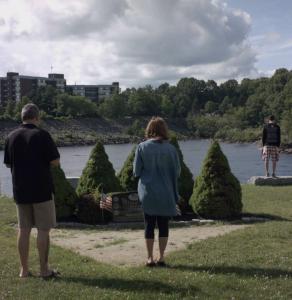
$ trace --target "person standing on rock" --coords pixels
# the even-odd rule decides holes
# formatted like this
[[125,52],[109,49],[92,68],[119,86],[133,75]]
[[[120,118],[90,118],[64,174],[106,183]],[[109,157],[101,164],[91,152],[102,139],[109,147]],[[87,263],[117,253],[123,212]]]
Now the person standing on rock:
[[275,118],[272,114],[268,119],[268,123],[264,126],[262,136],[262,142],[263,148],[262,153],[262,157],[265,163],[266,178],[270,176],[269,171],[269,160],[272,160],[272,177],[276,178],[276,169],[277,163],[279,159],[279,148],[281,141],[281,133],[280,126],[276,124]]
[[50,166],[58,166],[60,156],[56,146],[49,133],[38,127],[39,123],[39,110],[36,105],[29,103],[22,108],[21,116],[23,122],[20,127],[13,131],[9,134],[5,144],[4,163],[7,167],[11,169],[12,176],[13,194],[17,207],[18,223],[18,248],[21,267],[19,277],[24,278],[31,275],[28,264],[30,235],[32,227],[37,227],[37,246],[39,254],[40,266],[40,277],[47,278],[56,276],[57,272],[49,268],[48,260],[50,239],[49,234],[51,228],[55,227],[56,221],[55,204],[53,198],[53,184]]
[[[145,133],[146,141],[139,144],[136,150],[133,166],[133,172],[135,177],[139,177],[138,190],[139,200],[141,201],[144,214],[145,228],[145,236],[148,258],[146,264],[147,267],[160,266],[165,266],[164,257],[164,253],[167,245],[169,232],[169,218],[177,214],[176,205],[179,199],[178,188],[178,179],[180,172],[180,164],[178,154],[175,147],[168,142],[168,130],[165,121],[159,117],[153,117],[148,124]],[[156,262],[153,257],[154,235],[154,230],[157,223],[159,231],[159,247],[160,255]]]

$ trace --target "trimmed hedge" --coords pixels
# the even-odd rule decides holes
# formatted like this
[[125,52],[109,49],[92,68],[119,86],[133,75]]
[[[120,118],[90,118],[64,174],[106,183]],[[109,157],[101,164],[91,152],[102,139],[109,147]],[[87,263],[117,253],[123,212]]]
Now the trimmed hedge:
[[86,166],[83,171],[78,184],[76,191],[79,196],[93,193],[97,189],[102,192],[105,193],[120,191],[121,188],[118,180],[115,174],[115,171],[112,164],[109,160],[104,148],[103,144],[98,140],[96,144],[93,148]]
[[95,192],[90,194],[82,195],[78,204],[77,214],[77,218],[79,222],[92,225],[101,224],[107,223],[112,220],[112,213],[107,210],[103,209],[100,208],[100,196],[101,196],[98,190]]
[[51,171],[53,179],[54,186],[55,192],[55,197],[56,215],[58,220],[66,219],[72,217],[75,213],[77,206],[78,197],[74,189],[71,185],[67,180],[64,172],[60,166],[56,167],[51,167]]
[[133,163],[135,156],[136,146],[135,146],[130,153],[127,158],[123,166],[118,175],[119,183],[120,181],[120,186],[122,187],[123,191],[137,191],[138,183],[138,178],[133,177]]
[[231,172],[228,161],[222,151],[218,142],[217,141],[213,141],[209,149],[206,157],[203,163],[201,174],[196,178],[193,193],[190,202],[193,208],[194,212],[203,217],[216,219],[227,218],[234,218],[240,216],[242,209],[242,203],[241,199],[242,197],[240,184],[236,177]]
[[174,145],[177,150],[179,157],[181,168],[181,172],[180,176],[178,180],[179,195],[183,198],[179,201],[179,205],[182,211],[189,210],[189,206],[188,203],[193,191],[194,182],[192,173],[191,172],[184,162],[183,155],[179,145],[177,139],[176,135],[172,134],[169,140],[172,145]]

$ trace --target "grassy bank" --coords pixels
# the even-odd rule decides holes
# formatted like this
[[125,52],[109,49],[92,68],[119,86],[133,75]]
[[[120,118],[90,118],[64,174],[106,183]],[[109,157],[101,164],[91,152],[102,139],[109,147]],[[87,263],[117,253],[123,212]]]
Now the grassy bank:
[[[51,249],[51,261],[62,273],[61,279],[46,281],[36,278],[31,278],[23,280],[17,278],[18,266],[18,260],[15,245],[15,231],[12,227],[16,219],[14,206],[11,200],[2,198],[0,202],[0,299],[175,299],[292,299],[292,196],[292,187],[265,187],[243,186],[244,211],[253,214],[269,215],[273,220],[263,223],[254,224],[245,229],[234,232],[227,235],[210,239],[190,245],[188,249],[171,254],[167,257],[171,268],[163,269],[156,269],[117,267],[102,264],[55,246]],[[32,247],[31,259],[32,271],[36,275],[38,264],[35,249]]]

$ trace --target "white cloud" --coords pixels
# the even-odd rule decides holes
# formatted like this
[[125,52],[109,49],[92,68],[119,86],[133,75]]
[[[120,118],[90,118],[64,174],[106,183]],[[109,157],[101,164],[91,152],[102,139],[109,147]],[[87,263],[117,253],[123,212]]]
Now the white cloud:
[[105,83],[119,80],[123,86],[133,86],[149,84],[158,84],[165,81],[173,83],[183,76],[195,76],[199,78],[221,80],[233,77],[238,78],[255,73],[255,54],[246,40],[250,29],[251,19],[246,12],[230,9],[223,1],[205,0],[79,0],[64,1],[51,0],[1,0],[0,8],[0,76],[10,69],[22,73],[44,75],[50,71],[50,65],[54,66],[54,72],[64,72],[69,83]]

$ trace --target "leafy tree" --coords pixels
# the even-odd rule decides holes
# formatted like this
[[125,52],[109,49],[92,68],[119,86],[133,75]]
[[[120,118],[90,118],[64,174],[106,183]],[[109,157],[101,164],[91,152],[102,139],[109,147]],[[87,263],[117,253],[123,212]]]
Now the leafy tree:
[[44,111],[48,114],[50,115],[54,115],[55,111],[56,103],[56,98],[57,96],[60,92],[54,87],[49,85],[49,86],[40,87],[38,88],[30,94],[28,96],[32,101],[34,103],[39,107],[39,109]]
[[160,114],[160,107],[161,101],[160,97],[156,94],[150,86],[144,88],[140,88],[137,90],[131,93],[129,97],[129,108],[131,112],[132,115],[141,116],[156,114]]
[[220,89],[223,91],[224,95],[228,96],[232,99],[236,99],[238,95],[238,89],[239,85],[237,81],[233,79],[232,79],[225,82],[220,85]]
[[128,110],[128,106],[127,99],[124,94],[114,94],[113,96],[108,99],[106,99],[99,105],[98,110],[100,115],[110,118],[114,118],[117,119],[123,117],[127,114]]
[[196,115],[191,118],[189,118],[189,122],[188,123],[190,128],[195,132],[198,137],[207,138],[214,137],[218,129],[221,127],[219,123],[222,119],[218,116],[204,115]]
[[78,184],[76,191],[79,196],[86,194],[90,194],[98,189],[101,192],[106,193],[119,191],[120,187],[119,182],[115,174],[115,171],[111,163],[108,158],[103,145],[99,140],[96,144],[91,152],[89,159],[83,171]]
[[157,89],[157,92],[160,94],[164,95],[168,93],[167,92],[170,86],[169,83],[165,83],[161,84]]
[[161,111],[164,116],[168,116],[170,117],[175,115],[175,110],[174,108],[175,106],[173,102],[168,96],[164,95],[162,96],[161,107]]
[[80,96],[72,96],[64,93],[59,95],[56,98],[56,108],[55,110],[58,116],[59,115],[64,116],[81,117],[96,116],[97,112],[97,108],[96,104],[84,97]]
[[135,146],[130,153],[127,158],[121,170],[118,175],[118,180],[119,178],[120,185],[124,191],[137,191],[138,182],[138,178],[135,178],[133,175],[133,164],[135,155],[136,147],[137,146]]
[[5,114],[4,112],[5,116],[7,116],[9,118],[13,118],[14,116],[15,102],[11,100],[8,100],[8,101],[5,108]]
[[220,104],[219,106],[219,110],[221,113],[225,113],[229,110],[233,108],[232,101],[229,96],[225,96],[223,100]]
[[291,144],[292,142],[292,121],[291,123],[292,117],[292,109],[290,109],[290,110],[283,113],[281,122],[281,126],[282,138],[283,142],[287,144]]
[[205,105],[204,110],[207,113],[213,113],[217,110],[217,106],[218,107],[216,103],[212,101],[207,101]]
[[231,172],[228,161],[222,151],[218,142],[217,141],[213,141],[209,149],[206,157],[203,163],[202,171],[195,181],[193,192],[190,201],[194,211],[199,215],[206,218],[213,218],[217,219],[222,218],[231,218],[238,217],[241,213],[242,208],[241,195],[241,187],[239,182],[235,176]]
[[25,97],[22,97],[21,101],[17,102],[14,109],[14,116],[16,120],[20,120],[21,118],[21,111],[24,105],[25,105],[31,102],[31,101],[27,96],[23,96]]

